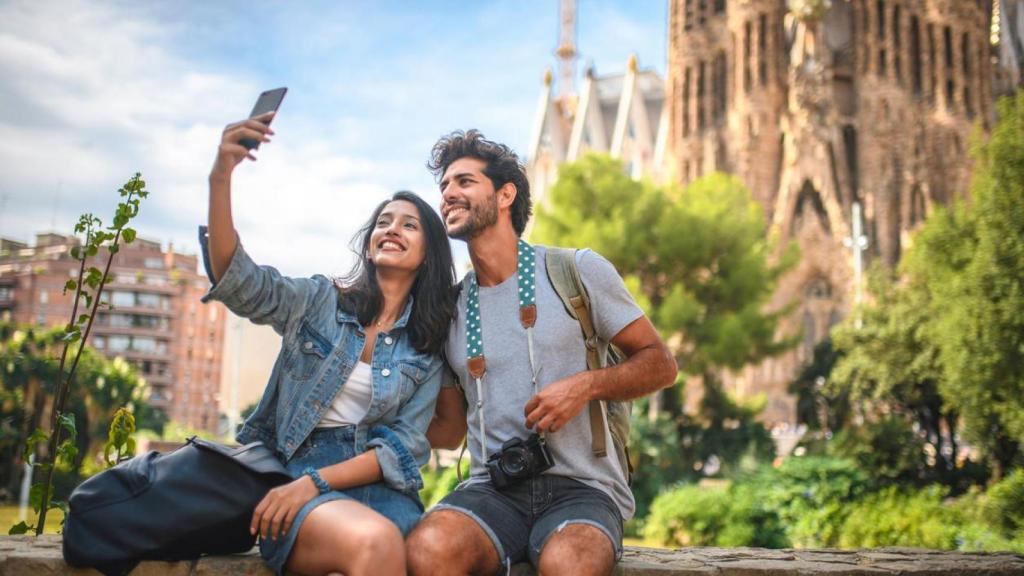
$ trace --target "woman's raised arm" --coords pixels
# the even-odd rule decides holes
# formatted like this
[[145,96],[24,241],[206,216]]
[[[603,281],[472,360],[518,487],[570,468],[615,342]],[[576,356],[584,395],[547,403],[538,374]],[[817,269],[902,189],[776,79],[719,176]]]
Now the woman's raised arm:
[[238,142],[242,139],[250,139],[266,142],[270,141],[268,136],[274,134],[268,125],[273,115],[273,111],[262,115],[229,125],[224,129],[215,162],[209,177],[209,205],[208,224],[210,267],[215,281],[220,279],[230,262],[238,242],[231,211],[231,178],[234,168],[245,159],[257,160],[250,150]]

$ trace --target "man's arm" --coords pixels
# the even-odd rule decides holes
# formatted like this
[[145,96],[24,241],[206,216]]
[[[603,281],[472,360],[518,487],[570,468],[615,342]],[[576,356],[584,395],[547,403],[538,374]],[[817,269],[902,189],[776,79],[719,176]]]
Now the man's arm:
[[450,449],[459,448],[467,432],[466,408],[465,399],[461,391],[455,386],[444,386],[438,396],[434,415],[426,434],[428,441],[433,448]]
[[553,383],[542,390],[527,403],[524,411],[527,429],[536,426],[537,431],[555,432],[571,420],[592,400],[629,400],[643,396],[671,385],[675,382],[678,368],[674,358],[652,324],[646,316],[642,316],[629,324],[611,339],[611,343],[618,347],[627,357],[621,364],[597,370],[586,370]]

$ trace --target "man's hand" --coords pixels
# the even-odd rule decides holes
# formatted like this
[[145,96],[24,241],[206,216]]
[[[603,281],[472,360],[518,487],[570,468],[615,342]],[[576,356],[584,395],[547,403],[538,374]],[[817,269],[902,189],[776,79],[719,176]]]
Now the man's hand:
[[261,142],[270,142],[269,136],[275,134],[268,125],[273,117],[273,111],[261,115],[228,125],[224,130],[214,166],[210,177],[229,177],[235,166],[245,159],[256,160],[255,155],[239,142],[243,139],[249,139]]
[[319,491],[310,476],[305,475],[287,484],[271,489],[255,509],[250,527],[250,533],[255,535],[258,531],[263,539],[270,538],[275,539],[287,532],[301,507],[318,495]]
[[528,401],[525,407],[526,425],[527,429],[532,429],[536,426],[536,432],[555,432],[560,429],[579,413],[591,398],[590,373],[585,371],[572,376],[554,382],[546,387]]

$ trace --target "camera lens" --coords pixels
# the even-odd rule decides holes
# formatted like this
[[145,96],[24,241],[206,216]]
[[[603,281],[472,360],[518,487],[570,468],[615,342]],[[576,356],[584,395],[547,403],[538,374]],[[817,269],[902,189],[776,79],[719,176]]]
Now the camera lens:
[[507,450],[502,456],[501,461],[501,466],[504,472],[509,476],[517,476],[523,473],[528,464],[525,450],[519,449]]

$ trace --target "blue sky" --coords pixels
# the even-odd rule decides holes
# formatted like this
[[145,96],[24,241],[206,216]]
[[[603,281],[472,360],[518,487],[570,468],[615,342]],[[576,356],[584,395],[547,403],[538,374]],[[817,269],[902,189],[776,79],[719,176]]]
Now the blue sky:
[[[259,153],[259,162],[242,164],[236,172],[234,199],[236,226],[245,245],[256,259],[294,275],[343,273],[350,264],[349,240],[377,202],[396,189],[412,189],[437,205],[436,185],[424,166],[432,142],[450,130],[473,127],[525,154],[546,67],[553,67],[558,28],[558,2],[534,0],[489,2],[70,2],[0,1],[0,236],[28,242],[38,230],[69,231],[80,213],[93,210],[107,220],[116,202],[116,188],[137,170],[145,174],[151,193],[136,224],[140,235],[194,254],[196,224],[205,221],[208,173],[223,125],[246,116],[260,90],[285,85],[290,91],[274,124],[277,137]],[[592,61],[599,74],[623,72],[629,53],[637,53],[642,67],[665,71],[667,0],[581,0],[577,5],[579,70]]]

